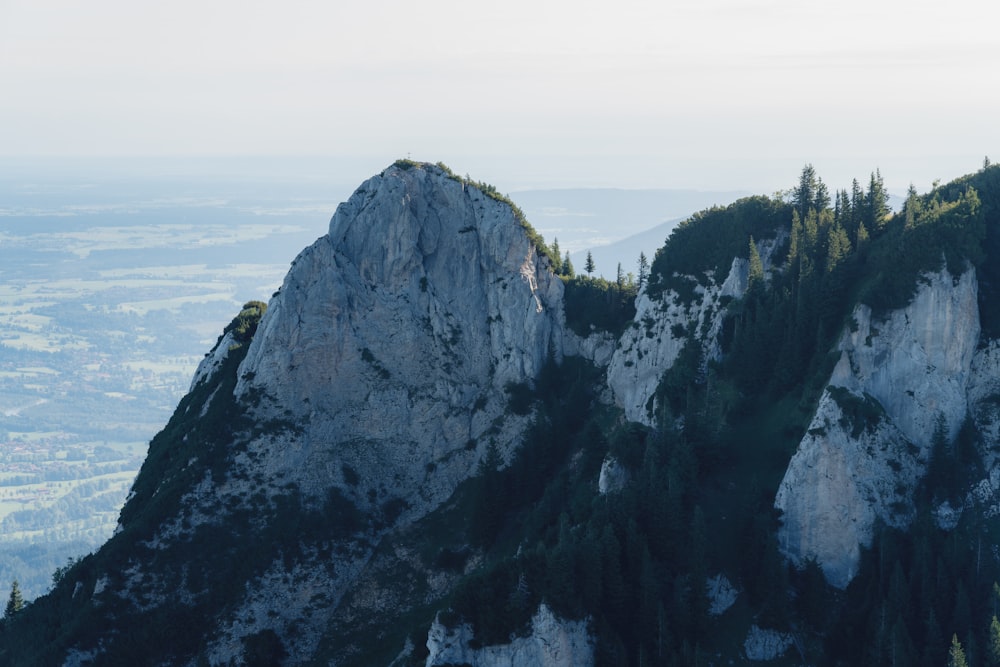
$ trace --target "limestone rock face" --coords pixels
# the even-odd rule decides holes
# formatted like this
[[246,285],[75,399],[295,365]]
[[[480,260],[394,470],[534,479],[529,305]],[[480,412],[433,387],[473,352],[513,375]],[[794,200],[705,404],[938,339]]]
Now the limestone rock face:
[[453,629],[446,628],[436,620],[428,633],[427,647],[430,652],[425,664],[429,667],[441,665],[464,664],[480,667],[584,667],[594,664],[594,646],[587,630],[587,621],[565,621],[556,617],[546,605],[542,604],[532,619],[532,631],[529,636],[514,638],[509,644],[472,649],[469,644],[473,637],[472,629],[466,624]]
[[[176,511],[161,521],[142,548],[166,553],[193,537],[225,526],[232,513],[276,513],[281,503],[293,502],[302,510],[364,516],[332,541],[301,546],[299,557],[278,553],[272,562],[261,564],[210,629],[201,652],[215,665],[241,662],[248,637],[273,632],[288,654],[288,664],[309,663],[340,604],[365,574],[382,537],[421,518],[451,496],[458,484],[472,476],[491,443],[509,461],[530,417],[507,414],[508,386],[533,383],[548,358],[564,354],[563,284],[536,249],[512,207],[433,165],[393,166],[365,182],[333,215],[328,233],[298,255],[246,348],[227,333],[198,367],[191,389],[212,390],[191,416],[234,415],[224,472],[200,464],[201,449],[179,466],[191,472]],[[136,563],[118,588],[93,593],[158,604],[195,599],[195,592],[179,588],[153,567]],[[610,354],[608,340],[598,337],[572,343],[596,356]],[[242,356],[233,386],[234,349]],[[540,628],[552,625],[543,614]]]
[[831,584],[844,588],[856,574],[861,546],[870,546],[876,517],[892,526],[905,527],[910,523],[913,491],[926,470],[935,428],[942,425],[948,438],[955,438],[968,411],[970,388],[984,384],[971,369],[980,334],[976,275],[971,269],[955,280],[946,270],[925,276],[911,304],[877,321],[866,306],[855,308],[853,325],[843,334],[839,346],[841,356],[809,427],[789,465],[774,504],[783,514],[779,540],[784,553],[798,566],[815,557]]
[[259,463],[272,479],[291,478],[308,494],[338,485],[359,506],[405,498],[408,515],[418,516],[445,499],[459,482],[471,475],[491,438],[506,456],[519,439],[521,422],[506,420],[503,429],[490,428],[503,411],[506,385],[532,381],[550,353],[563,354],[562,282],[548,270],[548,261],[537,253],[511,208],[429,164],[405,168],[394,166],[363,184],[334,214],[328,234],[297,257],[278,295],[272,301],[242,365],[236,394],[259,400],[259,414],[274,420],[289,419],[303,426],[303,432],[281,447],[268,447]]
[[981,446],[979,453],[987,473],[985,477],[972,487],[966,504],[974,504],[982,508],[987,516],[995,516],[1000,514],[1000,341],[992,340],[977,350],[972,363],[968,389],[969,413],[982,437]]
[[[656,409],[654,395],[663,375],[674,363],[690,336],[689,331],[693,326],[695,339],[702,346],[705,360],[718,358],[720,353],[718,338],[723,322],[727,299],[743,297],[748,287],[749,261],[743,258],[734,258],[727,276],[719,283],[712,271],[700,277],[692,277],[696,282],[694,301],[686,304],[674,290],[666,290],[654,299],[643,290],[636,299],[636,313],[632,326],[625,331],[608,365],[607,381],[616,404],[624,410],[627,419],[652,426]],[[770,270],[773,252],[783,238],[765,240],[758,243],[758,251],[766,272]]]

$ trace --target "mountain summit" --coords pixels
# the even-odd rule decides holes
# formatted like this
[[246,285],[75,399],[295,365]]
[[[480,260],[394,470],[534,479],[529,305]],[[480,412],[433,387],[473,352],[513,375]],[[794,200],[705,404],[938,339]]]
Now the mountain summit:
[[503,195],[437,165],[400,161],[366,182],[335,212],[328,233],[299,255],[271,303],[248,302],[206,357],[170,421],[154,439],[112,539],[96,553],[57,573],[52,593],[9,615],[0,631],[0,663],[15,665],[450,665],[556,667],[602,664],[704,664],[706,658],[768,660],[796,651],[802,660],[849,664],[942,663],[950,635],[953,651],[1000,644],[992,582],[1000,579],[1000,557],[991,536],[1000,534],[1000,319],[1000,168],[992,167],[910,199],[899,214],[889,212],[880,177],[832,197],[808,166],[789,200],[753,197],[697,214],[674,230],[638,282],[574,276]]

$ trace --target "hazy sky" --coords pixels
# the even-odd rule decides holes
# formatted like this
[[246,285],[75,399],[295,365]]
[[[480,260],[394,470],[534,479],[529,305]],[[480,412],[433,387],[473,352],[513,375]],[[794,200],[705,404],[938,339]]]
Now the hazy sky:
[[400,156],[446,162],[458,171],[496,184],[503,190],[556,185],[728,188],[767,192],[792,185],[803,163],[811,162],[832,188],[844,187],[878,167],[896,190],[977,170],[986,154],[1000,160],[1000,7],[986,0],[823,0],[602,0],[506,0],[499,2],[432,0],[327,1],[185,0],[157,3],[128,0],[0,0],[0,156],[302,155],[357,159],[360,180]]

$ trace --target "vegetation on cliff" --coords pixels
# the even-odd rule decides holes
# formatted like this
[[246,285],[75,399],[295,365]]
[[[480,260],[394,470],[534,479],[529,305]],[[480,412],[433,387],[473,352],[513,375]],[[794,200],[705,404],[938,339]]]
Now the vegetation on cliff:
[[[809,165],[785,198],[754,197],[697,214],[676,229],[652,262],[645,292],[652,298],[691,301],[708,270],[720,281],[736,257],[748,260],[748,288],[744,297],[726,303],[720,358],[707,360],[695,332],[659,385],[653,426],[623,422],[618,411],[602,402],[603,371],[580,359],[550,360],[532,386],[510,386],[508,419],[531,418],[523,444],[509,462],[490,446],[476,476],[462,483],[449,502],[412,525],[398,527],[371,545],[370,563],[387,565],[365,590],[349,590],[342,601],[316,600],[349,610],[315,632],[323,636],[307,664],[424,664],[426,629],[437,613],[445,625],[470,624],[480,645],[502,643],[522,632],[541,601],[563,618],[590,619],[600,665],[701,664],[740,657],[747,628],[756,624],[795,636],[795,664],[943,664],[958,652],[969,665],[997,664],[1000,559],[990,545],[1000,540],[1000,523],[976,511],[964,512],[945,530],[935,513],[984,472],[975,454],[980,435],[971,420],[953,443],[938,432],[926,480],[917,495],[916,520],[909,533],[880,527],[857,576],[844,592],[830,588],[815,562],[795,571],[779,554],[773,505],[779,482],[829,379],[834,344],[860,302],[883,314],[908,303],[924,273],[945,267],[954,275],[978,266],[983,332],[1000,334],[1000,167],[991,167],[922,195],[912,192],[899,212],[891,213],[880,174],[832,194]],[[156,440],[121,517],[122,529],[101,551],[63,571],[52,593],[19,610],[0,630],[0,664],[53,665],[73,646],[89,652],[103,642],[105,664],[179,664],[204,660],[210,629],[232,612],[238,595],[272,564],[332,570],[353,556],[342,548],[346,537],[362,539],[391,524],[400,507],[365,516],[335,491],[320,507],[303,500],[294,490],[251,506],[226,508],[226,522],[172,527],[181,536],[165,548],[152,548],[173,517],[184,516],[184,493],[205,477],[225,479],[251,432],[295,428],[294,424],[254,422],[254,402],[233,399],[237,371],[264,307],[251,302],[226,329],[236,342],[214,375],[194,387]],[[634,317],[634,296],[644,281],[605,281],[579,276],[536,234],[531,240],[564,279],[567,324],[581,336],[597,330],[619,333]],[[833,390],[850,428],[860,434],[882,419],[877,400]],[[265,629],[244,639],[246,664],[278,664],[287,654],[284,638]],[[722,573],[741,593],[726,613],[714,613],[706,581]],[[596,479],[609,461],[620,468],[624,485],[599,494]],[[157,582],[129,581],[137,560],[151,564]],[[756,249],[764,239],[776,244],[767,274]],[[131,599],[92,595],[95,588],[135,591]],[[437,169],[496,198],[495,189]],[[391,596],[391,606],[364,605],[381,592]],[[164,600],[174,590],[195,591],[188,599]],[[398,168],[428,168],[403,160]],[[114,581],[99,579],[98,572],[113,572]]]

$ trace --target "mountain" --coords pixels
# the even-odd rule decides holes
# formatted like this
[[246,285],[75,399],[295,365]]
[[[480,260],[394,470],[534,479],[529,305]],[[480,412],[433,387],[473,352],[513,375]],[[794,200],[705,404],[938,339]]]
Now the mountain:
[[662,245],[675,225],[692,213],[712,206],[728,204],[749,193],[730,191],[707,191],[684,189],[643,189],[577,188],[514,191],[510,196],[545,237],[558,242],[563,252],[569,252],[575,266],[582,271],[587,251],[591,251],[596,265],[595,275],[615,279],[617,263],[621,263],[624,273],[636,272],[636,263],[641,251],[651,258],[656,249]]
[[113,536],[98,552],[59,572],[53,592],[18,610],[12,604],[0,632],[0,663],[15,665],[314,665],[506,665],[675,664],[767,660],[782,664],[942,664],[950,648],[986,665],[1000,626],[993,614],[1000,555],[995,549],[1000,501],[1000,322],[997,317],[1000,240],[1000,167],[989,167],[909,200],[893,215],[878,175],[860,190],[831,197],[809,166],[787,200],[758,196],[707,209],[678,224],[637,285],[569,276],[517,206],[492,186],[456,176],[444,166],[400,161],[366,182],[335,211],[328,233],[299,255],[271,303],[249,302],[223,331],[165,428],[153,440]]

